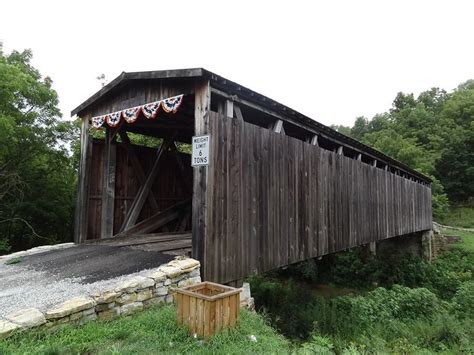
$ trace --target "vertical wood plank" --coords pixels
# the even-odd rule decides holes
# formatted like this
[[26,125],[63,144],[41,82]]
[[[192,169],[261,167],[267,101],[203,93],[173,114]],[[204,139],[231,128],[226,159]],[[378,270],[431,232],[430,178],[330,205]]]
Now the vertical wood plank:
[[176,318],[177,324],[183,324],[183,295],[179,293],[176,293],[175,295],[176,313]]
[[192,297],[190,297],[189,302],[189,326],[191,333],[191,335],[197,333],[197,329],[196,328],[197,324],[196,315],[197,313],[196,298]]
[[210,328],[211,326],[211,302],[205,300],[204,303],[203,307],[204,311],[204,323],[203,336],[205,337],[209,337],[211,334]]
[[216,206],[207,217],[210,228],[206,236],[209,256],[207,263],[213,265],[208,280],[226,283],[240,279],[250,274],[262,272],[295,262],[394,236],[416,228],[415,207],[417,200],[426,199],[423,186],[419,199],[412,187],[413,182],[360,160],[353,159],[269,130],[211,113],[209,126],[211,135],[216,135],[213,147],[215,157],[211,175],[213,190],[207,192],[208,205]]
[[101,234],[100,232],[101,239],[111,238],[114,234],[113,232],[115,192],[116,162],[116,146],[112,140],[113,131],[108,127],[106,130],[103,165],[104,164],[102,173],[103,173],[102,201],[101,216]]
[[223,315],[223,328],[228,328],[230,323],[230,312],[229,297],[226,297],[222,299]]
[[[206,228],[208,209],[207,193],[208,177],[208,169],[212,169],[213,165],[213,153],[215,152],[210,151],[210,163],[209,167],[203,166],[194,168],[193,176],[192,221],[192,257],[202,262],[204,272],[203,279],[208,279],[210,275],[205,274],[210,270],[206,266],[207,261],[205,257],[206,244],[205,240],[207,231]],[[195,135],[203,135],[208,133],[210,102],[211,98],[209,81],[206,80],[195,84],[195,109],[194,113],[195,125]],[[217,138],[211,136],[211,140]]]
[[92,141],[89,132],[89,124],[90,114],[80,119],[81,121],[80,150],[81,148],[78,175],[78,183],[75,216],[74,243],[83,243],[87,238],[88,221],[89,191],[89,183],[92,160]]
[[224,326],[223,321],[223,300],[221,299],[219,299],[215,301],[215,331],[216,333],[221,331],[222,330]]

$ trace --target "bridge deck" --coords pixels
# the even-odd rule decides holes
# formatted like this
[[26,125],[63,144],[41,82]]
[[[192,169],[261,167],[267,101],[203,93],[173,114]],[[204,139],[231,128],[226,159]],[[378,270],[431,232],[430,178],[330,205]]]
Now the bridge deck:
[[171,252],[174,254],[189,254],[192,246],[191,237],[191,232],[182,233],[178,232],[174,233],[166,233],[140,234],[135,235],[91,241],[86,244],[120,247],[130,247],[137,249],[148,251],[167,252]]

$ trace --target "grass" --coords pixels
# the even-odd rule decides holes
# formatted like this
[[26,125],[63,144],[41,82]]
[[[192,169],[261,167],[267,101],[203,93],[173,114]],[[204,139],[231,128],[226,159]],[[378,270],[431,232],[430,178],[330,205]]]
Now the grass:
[[[237,354],[264,353],[288,353],[290,349],[290,343],[269,326],[263,316],[242,309],[240,323],[237,328],[216,335],[207,341],[190,337],[185,328],[177,326],[175,320],[175,308],[172,304],[147,310],[132,317],[126,317],[108,322],[92,322],[80,327],[68,325],[54,332],[43,330],[17,334],[0,343],[0,354],[125,354],[186,353],[200,354],[215,353]],[[256,342],[250,339],[251,334],[256,337]]]
[[450,226],[466,228],[474,228],[474,208],[470,207],[453,207],[442,217],[437,219],[437,222],[441,223],[441,224]]
[[447,229],[442,229],[441,233],[446,236],[460,236],[463,241],[463,243],[455,244],[451,244],[452,248],[465,250],[465,251],[474,253],[474,232],[462,231]]
[[10,259],[5,262],[6,265],[11,265],[20,263],[22,261],[20,257],[15,257]]

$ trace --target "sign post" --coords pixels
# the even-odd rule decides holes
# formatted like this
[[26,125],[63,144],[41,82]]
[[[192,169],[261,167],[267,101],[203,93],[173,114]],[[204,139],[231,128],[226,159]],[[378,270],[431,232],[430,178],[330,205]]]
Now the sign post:
[[192,137],[192,151],[191,164],[194,168],[194,166],[207,166],[209,163],[209,155],[210,135],[205,135],[203,136],[196,136]]

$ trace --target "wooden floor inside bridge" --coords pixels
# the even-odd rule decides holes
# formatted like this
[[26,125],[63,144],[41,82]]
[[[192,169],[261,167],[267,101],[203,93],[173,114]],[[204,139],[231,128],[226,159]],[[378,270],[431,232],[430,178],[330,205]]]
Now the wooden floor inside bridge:
[[146,251],[156,251],[174,254],[177,255],[186,255],[190,254],[192,246],[192,232],[165,232],[163,233],[141,234],[97,240],[88,242],[85,244],[96,245],[102,245],[122,247],[129,247],[134,249],[138,249]]

